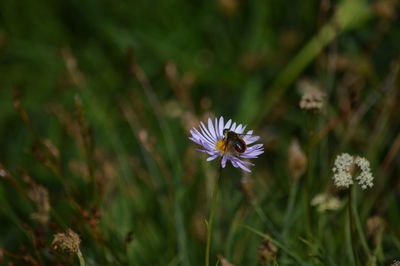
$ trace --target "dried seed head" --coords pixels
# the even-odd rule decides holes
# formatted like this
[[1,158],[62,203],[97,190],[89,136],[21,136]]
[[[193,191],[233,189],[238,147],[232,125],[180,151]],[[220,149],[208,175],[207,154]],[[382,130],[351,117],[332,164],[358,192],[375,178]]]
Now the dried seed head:
[[206,211],[204,210],[198,210],[192,215],[191,220],[191,231],[192,229],[194,235],[198,240],[202,241],[206,241],[207,237],[207,233],[206,228],[204,225],[204,218],[206,214]]
[[342,204],[341,202],[338,198],[331,195],[324,193],[320,193],[322,194],[317,194],[311,201],[311,205],[316,207],[318,212],[323,212],[331,210],[333,211],[338,209],[340,208]]
[[67,229],[65,233],[58,233],[54,235],[54,238],[52,242],[52,248],[55,250],[60,250],[69,253],[77,253],[80,249],[80,243],[81,241],[78,234],[77,234],[73,231],[71,229]]
[[239,2],[236,0],[218,0],[219,7],[222,12],[227,16],[231,16],[235,15],[238,11],[239,7]]
[[221,264],[221,266],[234,266],[236,265],[232,264],[225,258],[221,255],[219,255],[217,256]]
[[49,221],[50,203],[48,194],[48,190],[44,187],[40,185],[34,183],[33,182],[32,187],[28,192],[28,196],[34,203],[36,207],[37,211],[30,216],[34,219],[37,219],[41,224],[45,224]]
[[266,264],[267,261],[270,261],[275,260],[278,250],[274,244],[270,241],[270,239],[269,235],[265,235],[264,239],[261,245],[259,246],[258,251],[258,259],[261,265]]
[[253,184],[253,179],[250,178],[246,175],[245,175],[241,178],[240,183],[240,184],[242,191],[243,192],[247,199],[252,200],[254,199]]
[[378,244],[379,234],[380,236],[383,232],[385,227],[385,223],[383,219],[379,216],[376,215],[369,218],[368,219],[366,223],[367,230],[367,234],[371,239],[372,237],[373,241],[375,244],[376,245]]
[[165,103],[163,107],[164,111],[164,113],[168,116],[174,118],[179,117],[182,115],[184,110],[183,109],[179,102],[175,100],[170,100],[166,102]]
[[302,175],[303,175],[306,170],[307,164],[307,159],[302,150],[297,139],[293,139],[289,147],[288,156],[289,156],[288,161],[288,167],[290,176],[293,181],[300,177]]
[[380,17],[388,20],[392,20],[396,18],[397,14],[397,9],[398,1],[394,0],[377,0],[373,5],[373,9],[376,15]]
[[3,166],[4,165],[0,164],[0,177],[6,178],[5,177],[7,176],[7,172]]

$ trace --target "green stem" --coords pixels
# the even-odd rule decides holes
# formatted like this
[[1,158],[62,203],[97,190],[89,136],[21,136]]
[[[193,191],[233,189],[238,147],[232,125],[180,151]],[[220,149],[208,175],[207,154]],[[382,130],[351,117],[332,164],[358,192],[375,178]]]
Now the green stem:
[[[372,255],[367,243],[367,242],[361,223],[360,218],[357,211],[356,206],[353,204],[352,212],[357,230],[359,239],[362,247],[368,259],[368,261],[371,259]],[[356,195],[354,192],[356,191],[353,191],[353,199],[356,203]]]
[[299,179],[297,179],[291,184],[290,189],[289,198],[287,202],[288,202],[286,209],[286,211],[284,217],[284,223],[282,235],[285,240],[286,241],[290,227],[292,223],[293,212],[296,196],[298,191]]
[[289,232],[294,220],[293,217],[293,212],[296,196],[298,192],[299,182],[299,178],[297,178],[292,184],[290,188],[290,192],[287,206],[286,208],[286,212],[284,218],[282,234],[283,242],[286,246],[289,242]]
[[[273,244],[291,257],[293,258],[296,263],[295,265],[305,265],[305,262],[299,257],[294,253],[287,247],[282,243],[275,239],[270,236],[269,235],[269,239],[272,243]],[[265,238],[265,234],[247,225],[243,224],[242,225],[242,226],[250,231],[263,238]]]
[[[305,188],[303,188],[304,198],[305,207],[306,215],[306,219],[307,233],[310,238],[312,236],[311,221],[311,217],[310,198],[310,194],[309,196],[310,191],[310,187],[311,171],[311,165],[310,162],[308,168],[308,173],[305,177]],[[309,158],[309,162],[311,160],[310,156]],[[309,155],[311,154],[309,153],[308,153]]]
[[78,250],[77,255],[79,259],[80,266],[85,266],[85,261],[82,254],[80,250]]
[[358,262],[357,254],[356,249],[356,243],[355,234],[354,221],[352,213],[352,189],[351,186],[348,190],[348,213],[350,230],[351,244],[352,251],[354,264],[357,266],[359,265]]
[[209,262],[210,254],[211,243],[213,220],[214,215],[218,196],[218,185],[220,178],[221,180],[222,172],[222,165],[220,165],[219,172],[219,174],[216,181],[214,185],[211,203],[210,213],[209,218],[207,222],[207,240],[206,247],[205,266],[209,266]]
[[251,201],[251,203],[258,216],[259,216],[262,222],[266,224],[268,230],[274,237],[278,237],[278,233],[274,227],[273,223],[272,222],[268,217],[264,211],[262,209],[257,200],[258,199],[255,199]]
[[335,38],[343,32],[352,28],[360,21],[369,17],[370,15],[369,7],[365,1],[347,0],[341,2],[337,7],[337,11],[334,18],[323,26],[318,33],[303,46],[303,47],[286,66],[268,90],[266,90],[261,103],[263,107],[259,113],[254,124],[262,122],[266,115],[290,87],[290,86],[324,49]]
[[312,228],[311,224],[312,216],[310,204],[311,200],[310,199],[310,194],[312,190],[311,186],[313,178],[314,158],[314,147],[315,147],[312,143],[313,138],[316,124],[314,114],[308,112],[306,120],[306,128],[308,137],[307,152],[306,150],[308,162],[307,167],[307,173],[305,176],[305,187],[303,188],[305,204],[306,218],[307,233],[309,238],[313,237],[312,236]]

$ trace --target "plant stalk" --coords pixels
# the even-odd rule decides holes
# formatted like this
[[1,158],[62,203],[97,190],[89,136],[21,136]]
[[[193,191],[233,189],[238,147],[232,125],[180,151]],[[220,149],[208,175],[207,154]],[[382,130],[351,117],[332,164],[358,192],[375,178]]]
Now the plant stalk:
[[210,214],[208,219],[206,223],[207,223],[207,238],[206,249],[205,262],[205,266],[209,266],[210,258],[211,240],[212,236],[213,224],[213,219],[215,211],[217,201],[218,197],[218,185],[222,175],[222,165],[220,165],[219,169],[219,173],[214,185],[212,197],[211,201]]
[[348,213],[350,230],[351,244],[352,252],[353,256],[353,260],[356,266],[358,266],[358,260],[356,248],[356,239],[355,230],[354,219],[352,213],[352,189],[351,186],[348,190]]
[[79,259],[80,266],[85,266],[85,261],[82,254],[80,250],[78,250],[77,255]]

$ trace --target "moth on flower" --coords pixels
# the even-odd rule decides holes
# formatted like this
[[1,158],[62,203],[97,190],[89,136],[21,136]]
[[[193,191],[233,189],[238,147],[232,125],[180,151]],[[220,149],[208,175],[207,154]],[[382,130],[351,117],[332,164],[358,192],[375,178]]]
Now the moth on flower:
[[245,171],[250,172],[252,171],[246,166],[251,166],[255,165],[242,159],[256,158],[264,152],[263,144],[257,144],[249,146],[261,138],[253,135],[253,130],[249,130],[245,135],[244,133],[246,126],[238,125],[230,119],[226,124],[223,117],[218,118],[213,121],[209,117],[207,126],[202,122],[200,122],[200,130],[193,128],[190,131],[191,135],[190,140],[203,147],[203,149],[198,149],[198,151],[206,153],[211,156],[207,158],[207,162],[213,160],[221,156],[221,165],[224,169],[227,161],[230,161],[235,168],[240,168]]

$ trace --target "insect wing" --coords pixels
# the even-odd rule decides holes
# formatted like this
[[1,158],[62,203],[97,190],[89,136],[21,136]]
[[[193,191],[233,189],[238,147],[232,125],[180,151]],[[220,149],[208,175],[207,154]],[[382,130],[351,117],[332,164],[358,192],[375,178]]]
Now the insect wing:
[[234,148],[237,153],[244,153],[246,151],[247,147],[245,141],[239,137],[234,141],[233,146]]

